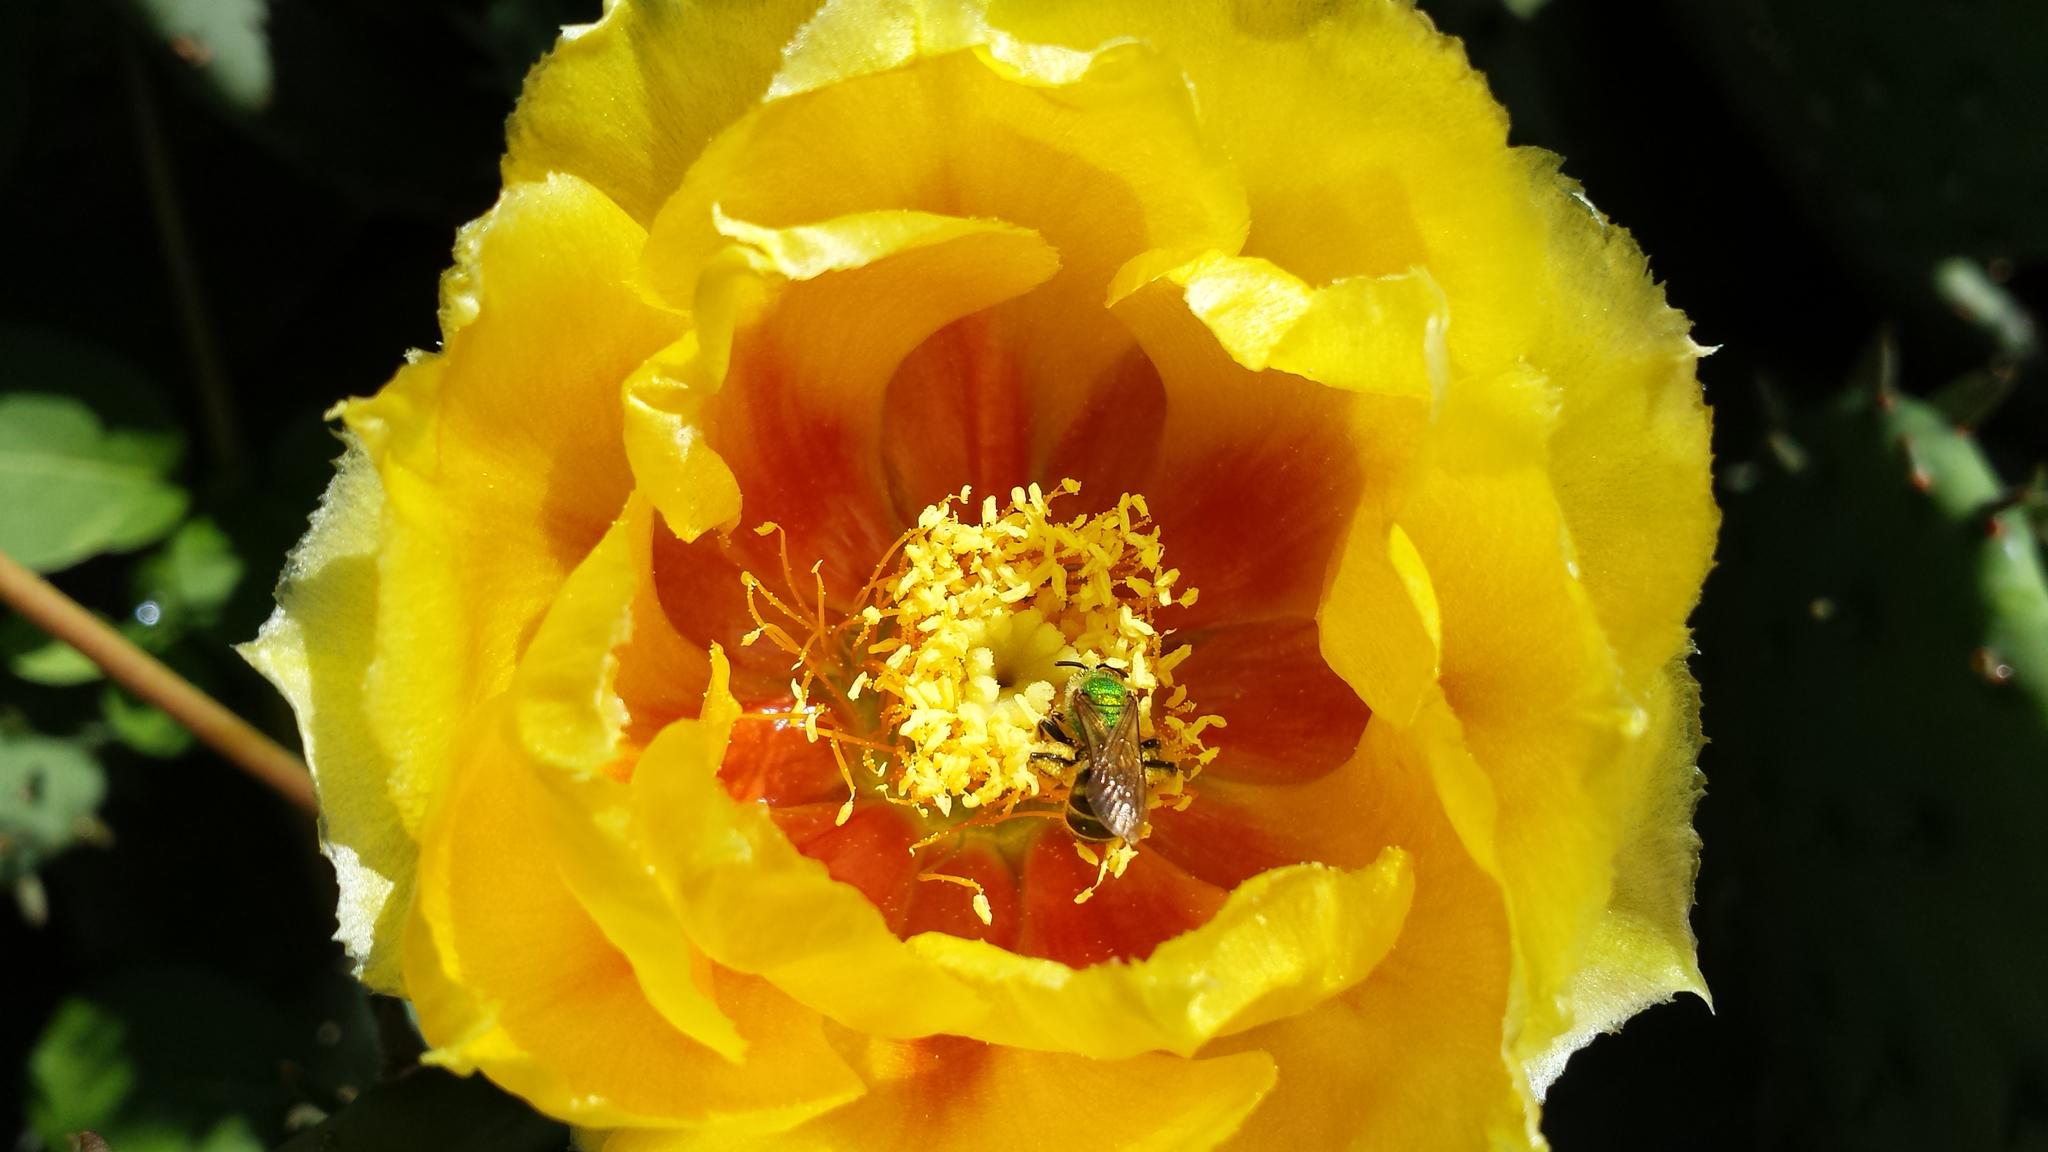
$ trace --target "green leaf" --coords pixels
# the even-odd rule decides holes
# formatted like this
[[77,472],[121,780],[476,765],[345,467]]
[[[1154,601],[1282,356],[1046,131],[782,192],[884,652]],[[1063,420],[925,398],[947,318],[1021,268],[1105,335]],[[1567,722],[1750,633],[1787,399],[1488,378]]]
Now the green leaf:
[[191,627],[205,627],[214,624],[243,577],[244,565],[228,536],[210,519],[196,518],[184,523],[161,550],[149,556],[137,568],[133,584],[138,606],[138,621],[176,636]]
[[0,548],[33,569],[46,572],[64,568],[103,552],[133,550],[160,539],[182,520],[189,502],[185,491],[166,479],[181,450],[175,434],[105,429],[90,407],[68,396],[36,393],[0,395],[0,486],[8,495],[0,505]]
[[277,1152],[563,1152],[570,1147],[569,1131],[479,1077],[458,1077],[439,1069],[422,1067],[395,1081],[375,1086],[324,1122],[282,1145]]
[[94,814],[106,791],[102,769],[89,753],[74,743],[34,734],[16,734],[0,730],[0,879],[13,880],[40,867],[41,863],[75,842],[100,832]]
[[136,0],[143,15],[179,58],[204,77],[210,88],[240,110],[257,110],[270,103],[273,86],[273,73],[266,29],[269,8],[266,0]]
[[298,1063],[293,1023],[273,1005],[213,973],[189,968],[135,968],[83,995],[63,1001],[27,1061],[27,1116],[31,1130],[52,1150],[67,1147],[69,1134],[88,1129],[97,1132],[118,1152],[258,1152],[299,1095],[284,1062]]
[[104,678],[100,669],[81,653],[64,642],[52,639],[42,639],[17,649],[8,648],[7,667],[12,674],[28,682],[50,687],[65,687],[94,682]]
[[138,700],[116,686],[108,684],[102,693],[102,710],[111,730],[122,745],[138,753],[155,758],[168,759],[182,755],[192,747],[194,739],[190,732],[167,714],[154,706]]
[[69,999],[60,1004],[29,1058],[27,1071],[32,1097],[28,1113],[30,1127],[42,1133],[53,1148],[64,1146],[50,1141],[50,1137],[102,1126],[116,1116],[134,1088],[135,1071],[126,1051],[126,1029],[121,1020],[106,1008],[87,1000]]

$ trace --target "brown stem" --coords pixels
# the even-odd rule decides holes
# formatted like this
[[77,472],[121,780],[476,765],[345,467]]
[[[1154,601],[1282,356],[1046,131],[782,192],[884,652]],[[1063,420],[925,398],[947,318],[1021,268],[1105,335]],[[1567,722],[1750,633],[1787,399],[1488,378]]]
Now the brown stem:
[[317,809],[310,775],[302,760],[196,687],[6,553],[0,551],[0,600],[44,631],[81,652],[123,688],[164,711],[227,760],[308,812]]

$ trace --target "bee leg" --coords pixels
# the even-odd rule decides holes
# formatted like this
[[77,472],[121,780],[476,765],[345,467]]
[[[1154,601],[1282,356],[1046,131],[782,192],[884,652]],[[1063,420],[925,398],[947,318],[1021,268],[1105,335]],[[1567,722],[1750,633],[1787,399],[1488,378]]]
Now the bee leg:
[[[1180,766],[1153,755],[1143,760],[1144,766],[1148,768],[1167,769],[1178,771]],[[1157,752],[1160,746],[1160,742],[1156,737],[1142,740],[1139,745],[1142,750],[1148,752]]]
[[1039,728],[1040,733],[1052,741],[1074,747],[1077,742],[1055,719],[1048,717],[1040,721]]

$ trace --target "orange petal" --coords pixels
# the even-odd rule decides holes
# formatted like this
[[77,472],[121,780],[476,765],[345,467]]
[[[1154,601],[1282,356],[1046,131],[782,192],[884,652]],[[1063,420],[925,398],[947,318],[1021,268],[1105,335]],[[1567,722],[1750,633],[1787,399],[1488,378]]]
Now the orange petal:
[[1126,265],[1111,293],[1115,308],[1159,371],[1168,406],[1160,463],[1146,490],[1175,564],[1202,598],[1173,622],[1181,630],[1268,617],[1313,615],[1348,525],[1361,509],[1385,505],[1411,469],[1434,395],[1440,302],[1426,280],[1412,277],[1314,291],[1269,266],[1209,254],[1186,262],[1173,253],[1151,253]]
[[1221,752],[1203,771],[1203,778],[1279,783],[1307,779],[1329,772],[1353,758],[1360,734],[1371,714],[1356,692],[1324,662],[1315,621],[1301,619],[1264,621],[1203,631],[1187,637],[1193,653],[1175,669],[1175,678],[1204,712],[1222,716],[1229,724],[1205,737],[1208,744]]
[[1084,485],[1076,499],[1079,512],[1098,513],[1114,507],[1121,494],[1146,492],[1146,482],[1155,474],[1167,411],[1167,396],[1157,371],[1142,350],[1134,346],[1095,379],[1039,475],[1052,480],[1076,478]]
[[1168,807],[1156,808],[1149,819],[1151,833],[1144,842],[1144,851],[1158,854],[1183,871],[1227,892],[1264,871],[1319,860],[1315,847],[1304,843],[1297,830],[1286,827],[1287,811],[1274,805],[1281,788],[1268,783],[1244,784],[1205,775],[1196,800],[1181,812]]
[[1039,479],[1031,471],[1030,455],[1032,415],[1017,364],[1017,335],[1002,328],[995,312],[984,312],[958,320],[933,334],[903,360],[890,380],[883,402],[885,425],[890,431],[880,444],[893,509],[898,522],[914,525],[921,510],[970,485],[974,492],[1003,494]]
[[[744,646],[739,641],[756,626],[747,609],[740,556],[731,539],[711,533],[686,544],[662,522],[652,532],[650,560],[653,586],[664,615],[676,633],[697,646],[723,645],[731,654],[733,692],[753,711],[789,697],[789,655],[769,641]],[[684,715],[693,715],[702,698],[686,708]]]
[[[1024,858],[1019,883],[1022,903],[1022,925],[1014,951],[1026,956],[1041,957],[1079,968],[1117,958],[1144,959],[1166,940],[1208,922],[1222,906],[1228,893],[1181,870],[1160,854],[1141,851],[1120,877],[1102,878],[1097,865],[1088,863],[1075,851],[1075,841],[1062,829],[1048,827],[1038,835]],[[1092,886],[1097,890],[1082,904],[1075,900]]]
[[730,796],[739,803],[760,802],[779,810],[829,802],[835,812],[848,793],[829,742],[808,740],[801,723],[787,720],[788,701],[784,700],[777,709],[752,715],[775,718],[750,720],[735,726],[717,776]]
[[1019,881],[1007,860],[988,844],[971,844],[936,858],[924,869],[925,873],[961,877],[975,882],[988,904],[991,918],[985,924],[974,910],[973,897],[976,890],[940,881],[916,881],[904,909],[899,932],[906,937],[926,932],[938,932],[967,939],[985,940],[996,946],[1015,950],[1023,910],[1019,893]]
[[[764,228],[719,215],[716,222],[729,246],[699,288],[696,314],[704,347],[694,371],[716,382],[702,410],[701,433],[736,478],[748,524],[772,520],[786,532],[793,570],[802,584],[811,562],[822,561],[826,586],[843,599],[859,588],[900,529],[889,503],[882,463],[883,399],[888,381],[906,355],[946,324],[1029,290],[1053,274],[1058,259],[1038,236],[1007,224],[887,210],[782,229]],[[747,566],[781,592],[779,540],[739,533],[732,544]]]

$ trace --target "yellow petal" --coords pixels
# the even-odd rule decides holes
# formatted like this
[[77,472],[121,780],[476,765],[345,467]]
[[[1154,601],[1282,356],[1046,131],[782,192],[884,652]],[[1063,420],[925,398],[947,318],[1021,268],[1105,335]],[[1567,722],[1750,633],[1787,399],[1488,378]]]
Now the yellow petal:
[[1482,308],[1516,314],[1522,286],[1497,275],[1499,267],[1535,250],[1535,238],[1506,144],[1506,117],[1468,64],[1457,41],[1440,35],[1409,3],[1385,0],[1335,5],[1289,0],[1194,6],[1161,5],[1140,0],[1011,0],[991,5],[990,22],[1022,39],[1082,49],[1116,37],[1141,38],[1184,69],[1201,102],[1206,128],[1234,160],[1245,184],[1252,226],[1242,254],[1264,258],[1311,283],[1388,275],[1426,266],[1448,294],[1454,316]]
[[1583,580],[1622,666],[1637,681],[1646,681],[1689,650],[1688,617],[1710,564],[1719,523],[1710,477],[1710,420],[1694,370],[1704,350],[1689,339],[1687,318],[1669,306],[1630,235],[1595,212],[1557,172],[1555,158],[1535,154],[1524,159],[1538,196],[1547,209],[1549,271],[1555,287],[1543,297],[1550,305],[1528,358],[1561,383],[1558,428],[1548,447],[1559,504],[1571,533]]
[[1222,1042],[1213,1051],[1261,1050],[1279,1065],[1279,1083],[1262,1107],[1243,1123],[1229,1149],[1400,1149],[1418,1152],[1542,1147],[1534,1138],[1534,1117],[1500,1051],[1501,1014],[1505,1003],[1506,941],[1500,929],[1498,899],[1489,881],[1466,862],[1447,864],[1437,860],[1420,879],[1410,936],[1370,982],[1319,1008]]
[[1240,1129],[1230,1148],[1456,1149],[1528,1146],[1535,1114],[1503,1045],[1512,956],[1509,925],[1499,886],[1468,854],[1446,815],[1427,710],[1424,723],[1409,729],[1374,715],[1350,764],[1310,781],[1280,787],[1207,782],[1200,802],[1242,813],[1263,853],[1283,858],[1308,857],[1350,866],[1398,843],[1414,862],[1414,899],[1396,946],[1365,982],[1317,1007],[1211,1044],[1202,1054],[1260,1050],[1276,1059],[1280,1076],[1274,1091]]
[[1686,991],[1713,1003],[1697,964],[1689,916],[1698,869],[1700,841],[1692,826],[1692,814],[1702,789],[1695,763],[1702,740],[1699,732],[1697,689],[1681,662],[1671,664],[1646,705],[1652,720],[1634,748],[1641,769],[1630,773],[1640,784],[1623,817],[1626,837],[1615,859],[1615,879],[1611,896],[1587,946],[1582,966],[1566,992],[1571,1025],[1528,1064],[1528,1076],[1539,1093],[1562,1073],[1568,1057],[1600,1033],[1615,1030],[1638,1011]]
[[1134,1152],[1200,1152],[1224,1141],[1273,1085],[1273,1061],[1258,1051],[1196,1061],[1151,1053],[1116,1062],[1002,1048],[951,1038],[902,1042],[842,1034],[841,1042],[871,1087],[863,1099],[790,1132],[748,1141],[715,1131],[699,1133],[621,1132],[607,1139],[603,1152],[739,1152],[777,1150],[832,1152],[912,1147],[927,1152],[981,1152],[993,1148],[1058,1152],[1079,1148],[1125,1149]]
[[1600,618],[1631,677],[1647,678],[1685,648],[1684,622],[1708,563],[1718,520],[1708,483],[1708,420],[1692,370],[1698,353],[1627,233],[1594,212],[1546,153],[1506,147],[1507,119],[1459,47],[1402,0],[1330,5],[1288,0],[1188,8],[1130,0],[1014,0],[990,6],[989,24],[1025,39],[1081,50],[1118,36],[1140,37],[1183,68],[1202,100],[1206,126],[1234,158],[1245,185],[1252,227],[1242,255],[1263,258],[1312,284],[1427,268],[1449,305],[1448,355],[1461,374],[1483,378],[1520,370],[1552,382],[1563,405],[1552,453],[1559,498]]
[[1273,368],[1340,389],[1431,400],[1443,390],[1445,371],[1444,333],[1448,320],[1443,297],[1426,272],[1418,269],[1394,276],[1348,278],[1318,289],[1267,260],[1210,253],[1157,272],[1161,254],[1150,254],[1126,266],[1110,289],[1112,305],[1154,279],[1164,278],[1180,288],[1189,311],[1204,324],[1236,362],[1255,372]]
[[1212,1037],[1306,1008],[1364,979],[1395,939],[1409,898],[1408,860],[1394,849],[1352,872],[1311,865],[1275,871],[1239,887],[1208,924],[1162,945],[1148,960],[1075,969],[939,933],[898,941],[878,910],[854,888],[831,879],[822,864],[801,855],[757,806],[733,803],[713,776],[737,710],[716,679],[701,720],[677,722],[650,746],[634,773],[634,832],[693,940],[719,964],[763,975],[799,1000],[862,1032],[902,1039],[944,1032],[1008,1045],[1114,1059],[1153,1049],[1190,1053]]
[[406,939],[405,977],[432,1060],[462,1071],[480,1070],[551,1114],[589,1126],[719,1123],[756,1131],[778,1131],[857,1098],[864,1088],[826,1041],[820,1020],[759,980],[705,966],[703,984],[746,1041],[747,1059],[736,1064],[681,1034],[649,1001],[630,966],[563,884],[557,864],[573,848],[556,838],[545,811],[552,802],[511,740],[502,706],[480,713],[446,796],[423,839],[415,914]]
[[379,597],[377,556],[384,500],[380,482],[360,444],[351,437],[309,532],[292,553],[278,587],[279,606],[252,642],[238,651],[285,695],[297,715],[303,749],[313,774],[321,810],[322,850],[334,865],[339,890],[337,937],[357,964],[359,977],[373,989],[402,994],[398,946],[411,900],[417,848],[389,793],[391,764],[363,698],[373,652],[367,621],[375,619]]
[[592,25],[566,28],[563,39],[531,74],[508,128],[508,154],[502,166],[506,184],[541,180],[555,172],[570,173],[600,189],[638,222],[646,226],[710,138],[761,98],[781,61],[781,48],[816,7],[816,0],[774,0],[740,5],[661,0],[627,3],[608,0],[603,17]]
[[1317,615],[1319,645],[1328,666],[1349,683],[1376,715],[1393,724],[1410,724],[1437,681],[1441,640],[1441,612],[1425,566],[1405,531],[1374,516],[1361,514],[1351,526]]
[[721,236],[728,240],[723,267],[693,283],[702,362],[683,369],[686,380],[713,388],[727,375],[741,331],[775,353],[778,371],[792,377],[796,389],[824,392],[840,383],[834,374],[852,369],[859,387],[847,386],[835,407],[871,406],[893,365],[923,338],[947,322],[1030,290],[1057,272],[1059,256],[1030,230],[992,220],[973,220],[913,211],[877,211],[785,228],[768,228],[716,213]]
[[664,698],[674,689],[664,681],[708,680],[708,657],[671,630],[650,588],[649,543],[653,514],[637,495],[601,543],[570,576],[519,666],[507,704],[519,751],[529,757],[547,796],[543,817],[555,834],[561,878],[630,964],[648,999],[678,1031],[730,1059],[741,1059],[747,1044],[717,1005],[708,962],[683,933],[645,869],[624,864],[619,836],[626,822],[629,791],[609,773],[620,756],[630,705],[618,690],[621,679],[638,676],[647,684],[632,702],[644,704],[647,691]]
[[1368,866],[1348,872],[1312,864],[1269,870],[1237,886],[1210,922],[1163,943],[1145,961],[1071,969],[1055,962],[1022,957],[986,943],[935,933],[912,938],[913,949],[983,996],[1006,1043],[1110,1057],[1157,1049],[1188,1056],[1211,1039],[1310,1009],[1365,979],[1392,947],[1405,917],[1413,886],[1408,855],[1391,846]]
[[[874,24],[864,39],[836,43],[860,55],[871,45],[897,45],[884,54],[923,53],[883,72],[865,70],[821,89],[795,91],[750,113],[712,144],[658,217],[652,232],[650,280],[670,301],[690,305],[694,281],[723,244],[714,211],[775,229],[892,209],[1006,221],[1037,233],[1060,254],[1060,273],[1038,290],[1004,306],[1001,319],[1026,390],[1034,397],[1033,444],[1047,450],[1085,402],[1085,383],[1102,377],[1129,348],[1129,336],[1101,307],[1110,279],[1126,260],[1153,249],[1234,251],[1244,234],[1243,199],[1231,170],[1205,138],[1178,67],[1138,44],[1089,45],[1081,66],[989,45],[930,56],[973,36],[934,32],[919,21],[949,22],[957,7],[856,4],[830,6],[822,17]],[[806,38],[790,67],[801,65],[808,50],[831,51],[820,39]]]
[[457,267],[444,280],[444,351],[414,358],[376,398],[350,404],[344,414],[378,468],[386,500],[378,559],[382,595],[373,618],[376,650],[364,694],[392,760],[389,789],[406,828],[416,830],[453,756],[453,733],[472,706],[505,688],[520,650],[573,564],[601,538],[632,486],[621,442],[620,387],[645,356],[674,340],[681,322],[641,303],[625,285],[644,237],[641,229],[594,189],[568,176],[508,188],[493,211],[464,230]]
[[[716,213],[778,229],[872,211],[900,210],[1001,220],[1039,232],[1063,254],[1066,271],[1061,311],[1073,320],[1101,301],[1111,277],[1126,260],[1151,249],[1234,250],[1244,229],[1242,198],[1230,171],[1204,143],[1185,85],[1172,63],[1126,42],[1086,56],[1087,68],[1031,76],[984,53],[952,52],[773,101],[736,122],[711,145],[663,209],[652,230],[652,282],[669,299],[687,306],[697,272],[722,245]],[[1131,139],[1145,139],[1145,150],[1130,149]]]
[[704,440],[704,409],[718,381],[700,367],[699,339],[693,331],[677,344],[650,358],[624,387],[625,448],[638,484],[656,503],[668,527],[687,543],[708,531],[730,532],[739,525],[742,496],[730,467]]
[[[1627,799],[1626,748],[1645,719],[1626,692],[1584,590],[1572,576],[1569,539],[1542,473],[1529,468],[1486,476],[1430,472],[1400,515],[1426,565],[1442,611],[1442,691],[1460,731],[1440,725],[1435,743],[1451,822],[1459,829],[1472,856],[1494,873],[1505,894],[1516,945],[1517,1011],[1508,1033],[1518,1052],[1544,1044],[1563,1019],[1558,998],[1579,967],[1582,945],[1606,902]],[[1470,780],[1470,763],[1481,769],[1489,788]]]

